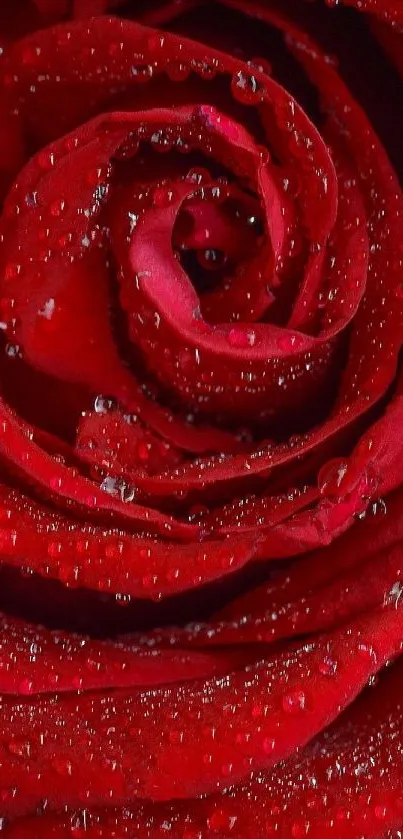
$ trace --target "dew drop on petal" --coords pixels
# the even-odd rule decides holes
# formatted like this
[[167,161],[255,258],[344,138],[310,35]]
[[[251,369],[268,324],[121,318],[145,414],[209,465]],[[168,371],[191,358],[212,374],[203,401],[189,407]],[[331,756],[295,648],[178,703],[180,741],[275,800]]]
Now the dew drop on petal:
[[66,210],[66,203],[65,199],[61,198],[60,199],[56,199],[50,204],[49,208],[50,214],[54,217],[58,217],[62,215]]
[[106,396],[99,394],[101,395],[97,395],[94,401],[94,409],[96,413],[101,414],[105,414],[112,411],[116,410],[117,406],[116,400],[111,397]]
[[189,76],[191,71],[188,65],[179,61],[169,61],[166,70],[168,77],[173,81],[185,81]]
[[256,333],[252,330],[247,330],[235,327],[229,331],[228,336],[228,343],[235,348],[246,348],[254,345],[256,338]]
[[303,837],[307,836],[309,831],[309,824],[307,821],[306,823],[294,822],[291,828],[291,835],[292,839],[303,839]]
[[265,738],[263,742],[263,749],[265,753],[265,754],[270,755],[273,753],[275,748],[276,742],[273,738]]
[[48,169],[52,169],[55,163],[55,157],[53,152],[46,149],[39,152],[36,159],[38,163],[41,168],[46,170]]
[[131,66],[131,74],[134,79],[138,82],[143,83],[150,81],[153,75],[154,70],[152,64],[139,64]]
[[319,665],[319,670],[322,675],[327,676],[331,676],[335,675],[338,667],[338,662],[330,656],[325,656]]
[[9,752],[14,755],[23,758],[27,758],[31,756],[31,745],[29,741],[24,740],[14,739],[9,742],[8,747]]
[[348,463],[345,461],[334,459],[325,464],[319,471],[318,480],[318,486],[322,495],[327,496],[338,496],[340,493],[340,489],[348,471]]
[[152,198],[152,202],[155,207],[162,208],[166,207],[173,203],[175,199],[175,192],[172,186],[166,185],[160,185],[155,188],[153,194]]
[[207,827],[211,830],[222,835],[230,834],[237,822],[237,817],[230,812],[222,808],[218,808],[207,818]]
[[295,690],[295,691],[285,694],[282,699],[282,706],[284,711],[288,714],[292,714],[297,713],[305,709],[306,705],[306,697],[305,693],[301,690]]
[[248,62],[248,66],[253,69],[260,71],[258,72],[266,73],[267,75],[271,75],[273,69],[272,66],[268,60],[262,57],[254,57]]
[[231,82],[231,90],[235,99],[245,105],[254,105],[257,103],[261,102],[264,97],[264,87],[254,74],[247,70],[242,69],[235,73]]

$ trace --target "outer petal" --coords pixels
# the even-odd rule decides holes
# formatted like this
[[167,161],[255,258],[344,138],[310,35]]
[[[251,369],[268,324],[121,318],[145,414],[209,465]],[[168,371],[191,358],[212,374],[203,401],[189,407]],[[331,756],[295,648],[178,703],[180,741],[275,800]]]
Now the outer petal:
[[[341,708],[353,700],[371,675],[375,674],[385,662],[400,651],[402,634],[402,612],[393,603],[346,628],[283,651],[229,677],[214,681],[146,693],[122,691],[106,694],[85,693],[81,696],[45,697],[16,703],[10,698],[3,699],[0,744],[3,756],[0,778],[1,786],[16,787],[18,794],[3,805],[5,814],[15,816],[32,812],[46,794],[51,808],[65,805],[76,806],[85,788],[87,800],[95,805],[105,804],[111,787],[116,804],[133,797],[167,800],[176,797],[189,797],[222,788],[239,781],[252,770],[263,769],[288,756],[336,717]],[[60,778],[54,768],[54,760],[69,761],[72,767],[68,777]],[[252,711],[259,707],[264,724],[255,726]],[[330,680],[328,667],[322,663],[329,658],[337,663]],[[115,765],[112,773],[100,770],[106,759]],[[173,776],[171,771],[173,762],[178,768]]]
[[336,839],[355,839],[359,836],[368,839],[401,839],[399,828],[403,822],[403,773],[400,743],[397,734],[402,724],[400,701],[402,682],[402,667],[400,663],[384,674],[376,688],[372,687],[320,737],[314,739],[302,752],[269,773],[259,774],[241,786],[231,788],[224,794],[186,802],[175,802],[161,806],[149,805],[102,811],[87,809],[17,821],[5,830],[5,839],[31,839],[34,830],[37,839],[68,839],[76,831],[85,830],[89,839],[112,839],[118,830],[121,836],[133,839],[140,834],[145,839],[157,839],[168,830],[173,839],[209,839],[213,836],[242,838],[253,835],[257,839],[299,839],[306,835],[319,839],[324,836]]

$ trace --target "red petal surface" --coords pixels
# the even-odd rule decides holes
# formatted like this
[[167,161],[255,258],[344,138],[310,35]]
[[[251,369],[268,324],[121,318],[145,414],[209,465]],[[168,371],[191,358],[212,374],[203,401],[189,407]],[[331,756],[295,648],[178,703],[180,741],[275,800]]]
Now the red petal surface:
[[359,700],[319,737],[314,739],[300,754],[294,756],[271,772],[258,774],[250,781],[223,794],[187,802],[175,802],[163,806],[147,805],[103,812],[80,809],[65,815],[18,820],[5,831],[6,839],[28,839],[34,830],[39,839],[70,837],[76,831],[85,830],[91,838],[107,839],[117,835],[131,839],[140,834],[148,839],[157,839],[169,830],[174,839],[197,836],[201,839],[217,835],[239,839],[251,834],[257,839],[311,836],[318,839],[324,836],[352,839],[362,835],[366,839],[400,839],[398,825],[402,824],[402,798],[401,757],[397,733],[402,723],[399,698],[402,682],[402,669],[399,663],[383,675],[377,686],[368,688]]
[[[0,626],[0,828],[6,838],[84,837],[203,839],[209,837],[398,839],[403,825],[400,659],[402,647],[403,490],[402,483],[403,201],[397,176],[382,139],[398,133],[396,87],[403,10],[399,0],[373,0],[320,3],[224,0],[220,3],[100,0],[29,0],[0,14],[1,61],[0,228],[0,560],[2,579]],[[375,66],[383,107],[361,82]],[[357,54],[347,47],[357,34]],[[383,131],[381,113],[392,123]]]
[[185,651],[174,652],[130,646],[93,641],[82,636],[68,635],[62,632],[51,632],[2,615],[0,621],[0,648],[1,652],[0,687],[2,694],[28,695],[81,690],[91,690],[124,687],[151,686],[172,682],[191,681],[197,678],[206,678],[220,671],[226,672],[242,661],[242,656],[189,653]]
[[[219,680],[147,693],[126,692],[53,698],[40,697],[31,705],[29,699],[17,702],[4,698],[2,709],[2,748],[4,757],[0,775],[1,784],[18,790],[12,800],[3,804],[6,816],[24,814],[35,808],[46,794],[50,806],[77,805],[84,790],[94,804],[106,803],[107,790],[112,783],[114,800],[118,803],[133,796],[158,800],[191,796],[220,789],[238,781],[249,771],[268,767],[289,755],[333,719],[344,705],[351,702],[369,678],[390,658],[400,652],[402,611],[392,604],[336,633],[322,636],[299,647],[295,645],[240,672]],[[72,762],[70,777],[59,777],[52,762],[56,760]],[[252,711],[258,705],[265,718],[264,727],[254,725]],[[328,658],[339,662],[331,679],[323,661]],[[114,777],[102,770],[106,759],[114,764]],[[23,744],[24,762],[12,743]],[[178,768],[173,776],[172,761]]]

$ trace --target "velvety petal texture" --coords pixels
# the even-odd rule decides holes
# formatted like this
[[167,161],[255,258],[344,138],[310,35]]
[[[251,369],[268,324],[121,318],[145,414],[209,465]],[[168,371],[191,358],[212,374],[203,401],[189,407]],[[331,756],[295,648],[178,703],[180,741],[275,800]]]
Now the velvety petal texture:
[[5,839],[138,839],[304,839],[398,839],[403,835],[402,692],[403,608],[403,243],[401,59],[403,16],[402,0],[348,0],[344,3],[264,0],[26,0],[0,11],[0,238],[0,831]]

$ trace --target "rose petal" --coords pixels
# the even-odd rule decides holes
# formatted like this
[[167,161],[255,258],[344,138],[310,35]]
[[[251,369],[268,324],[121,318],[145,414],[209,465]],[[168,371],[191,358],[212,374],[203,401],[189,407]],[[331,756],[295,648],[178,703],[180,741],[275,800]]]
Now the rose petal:
[[354,839],[358,836],[374,839],[384,836],[388,839],[400,839],[399,827],[403,822],[401,757],[396,733],[402,724],[399,699],[402,682],[402,667],[400,663],[383,674],[376,688],[371,687],[328,729],[299,753],[270,773],[258,774],[251,780],[222,794],[191,801],[175,802],[157,806],[150,804],[99,811],[89,808],[58,815],[46,814],[42,817],[18,820],[6,829],[4,839],[30,839],[33,830],[38,839],[68,839],[75,830],[85,829],[90,839],[115,837],[117,828],[125,836],[134,838],[139,833],[148,839],[157,839],[169,824],[173,839],[189,838],[208,839],[215,835],[241,838],[251,834],[258,839],[307,835],[320,839],[325,835],[339,839]]
[[[106,802],[106,791],[112,784],[115,804],[134,796],[149,797],[154,800],[193,796],[225,787],[238,781],[253,769],[262,769],[289,755],[331,721],[360,691],[370,676],[378,671],[386,661],[400,652],[402,611],[393,605],[385,607],[333,634],[324,635],[304,645],[273,656],[237,674],[220,680],[146,693],[125,692],[54,699],[43,696],[32,706],[28,699],[16,706],[10,699],[3,699],[2,736],[4,758],[0,774],[1,786],[10,785],[18,790],[16,797],[4,804],[5,815],[27,814],[46,795],[51,806],[77,806],[79,791],[88,789],[88,801],[96,805]],[[62,779],[55,774],[54,761],[67,759],[72,763],[71,775]],[[332,679],[323,671],[322,662],[328,655],[340,663]],[[261,706],[265,718],[264,727],[251,725],[251,713],[254,706]],[[113,760],[116,766],[114,779],[101,770],[100,760]],[[13,734],[24,744],[24,763],[9,742]],[[234,734],[245,736],[241,751]],[[178,738],[169,737],[173,722]],[[174,776],[171,771],[173,763],[179,768]],[[74,754],[70,749],[71,737],[75,743]],[[44,745],[37,746],[42,731]],[[268,754],[267,741],[274,744]]]

